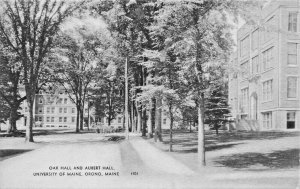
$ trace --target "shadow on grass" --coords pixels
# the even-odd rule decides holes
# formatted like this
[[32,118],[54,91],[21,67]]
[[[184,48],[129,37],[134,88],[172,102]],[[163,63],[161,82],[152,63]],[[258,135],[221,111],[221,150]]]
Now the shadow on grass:
[[33,150],[31,150],[25,149],[27,150],[21,149],[3,149],[1,150],[0,151],[0,161],[4,160],[5,159],[9,159],[7,158],[13,157],[17,155],[31,151]]
[[[216,145],[206,146],[205,149],[206,152],[211,151],[219,150],[227,148],[230,148],[236,145],[242,144],[240,143],[236,144],[226,144]],[[187,148],[186,145],[182,144],[180,148],[183,147],[181,150],[174,150],[174,152],[183,153],[197,153],[197,145],[193,145],[193,146],[194,147],[190,148],[189,144]]]
[[254,169],[252,168],[258,165],[260,169],[268,168],[275,169],[294,168],[299,167],[299,154],[300,150],[298,149],[288,149],[290,150],[279,151],[275,151],[271,153],[261,154],[263,153],[251,153],[237,154],[230,156],[222,156],[216,161],[215,162],[227,167],[234,168]]

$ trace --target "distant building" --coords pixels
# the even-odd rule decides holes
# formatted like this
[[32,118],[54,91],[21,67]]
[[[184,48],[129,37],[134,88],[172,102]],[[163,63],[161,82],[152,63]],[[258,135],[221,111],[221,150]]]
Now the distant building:
[[238,129],[257,130],[291,130],[300,129],[300,1],[296,0],[285,0],[279,1],[273,0],[263,9],[259,26],[249,25],[245,24],[237,33],[237,52],[230,63],[238,68],[237,72],[231,72],[229,79],[229,103],[232,109],[232,113],[237,122]]

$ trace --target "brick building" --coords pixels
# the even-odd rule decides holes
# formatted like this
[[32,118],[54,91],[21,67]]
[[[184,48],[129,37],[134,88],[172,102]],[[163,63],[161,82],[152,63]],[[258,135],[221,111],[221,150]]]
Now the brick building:
[[229,103],[232,109],[232,113],[236,119],[238,128],[250,130],[291,130],[300,129],[300,1],[296,0],[273,0],[266,6],[262,10],[259,23],[250,25],[246,24],[239,29],[237,35],[237,52],[232,58],[231,65],[239,69],[235,72],[231,72],[229,79]]

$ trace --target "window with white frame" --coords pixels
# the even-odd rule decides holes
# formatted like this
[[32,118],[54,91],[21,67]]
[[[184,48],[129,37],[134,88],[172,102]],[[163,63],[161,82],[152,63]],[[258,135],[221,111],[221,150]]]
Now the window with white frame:
[[47,117],[46,120],[48,122],[50,122],[50,117]]
[[62,117],[59,117],[59,122],[62,122]]
[[242,57],[249,54],[250,50],[250,46],[249,35],[247,36],[243,39],[240,41],[240,56]]
[[42,117],[39,117],[39,121],[42,122]]
[[251,46],[252,50],[254,50],[258,48],[259,40],[259,31],[257,28],[256,30],[252,32],[252,44],[251,42],[252,48]]
[[75,108],[72,108],[72,113],[75,113]]
[[288,31],[295,32],[297,32],[297,12],[291,12],[289,13],[288,22]]
[[50,113],[50,107],[47,107],[47,113]]
[[41,107],[39,107],[38,110],[39,113],[43,113],[43,108]]
[[249,74],[249,70],[250,72],[249,67],[249,61],[247,61],[241,64],[241,74],[242,78],[247,78]]
[[256,57],[252,58],[252,74],[256,74],[259,73],[259,60],[258,56],[254,56]]
[[43,97],[40,97],[39,100],[39,104],[43,104]]
[[264,33],[264,42],[266,42],[272,39],[274,35],[274,32],[276,28],[275,27],[275,21],[274,16],[272,17],[265,23],[264,30],[265,30]]
[[64,113],[67,113],[67,108],[64,108]]
[[288,51],[287,49],[288,53],[288,65],[297,65],[297,43],[288,43]]
[[287,129],[295,129],[295,124],[296,112],[294,111],[288,111],[287,114]]
[[55,113],[55,107],[52,107],[51,109],[51,113]]
[[263,101],[271,101],[272,99],[272,80],[268,80],[268,81],[263,82]]
[[118,117],[118,123],[122,123],[122,118],[120,117]]
[[291,76],[287,78],[287,98],[297,98],[297,77],[295,76]]
[[64,104],[67,104],[67,98],[64,99]]
[[248,108],[249,91],[249,90],[248,88],[245,88],[241,90],[241,113],[246,113]]
[[274,48],[272,47],[268,49],[263,52],[263,71],[264,71],[272,67],[272,64],[274,53],[273,54]]
[[76,122],[75,121],[75,117],[72,117],[72,123]]
[[67,117],[64,117],[64,122],[67,122]]
[[263,119],[263,128],[266,129],[271,129],[272,127],[272,112],[264,112],[266,113],[262,113]]
[[62,108],[59,108],[59,113],[62,113]]
[[51,122],[54,122],[54,117],[51,117]]

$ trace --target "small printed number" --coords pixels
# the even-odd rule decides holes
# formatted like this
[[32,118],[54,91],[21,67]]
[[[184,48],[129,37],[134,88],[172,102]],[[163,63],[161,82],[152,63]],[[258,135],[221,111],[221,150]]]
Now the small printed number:
[[137,176],[138,174],[138,172],[131,172],[131,175]]

